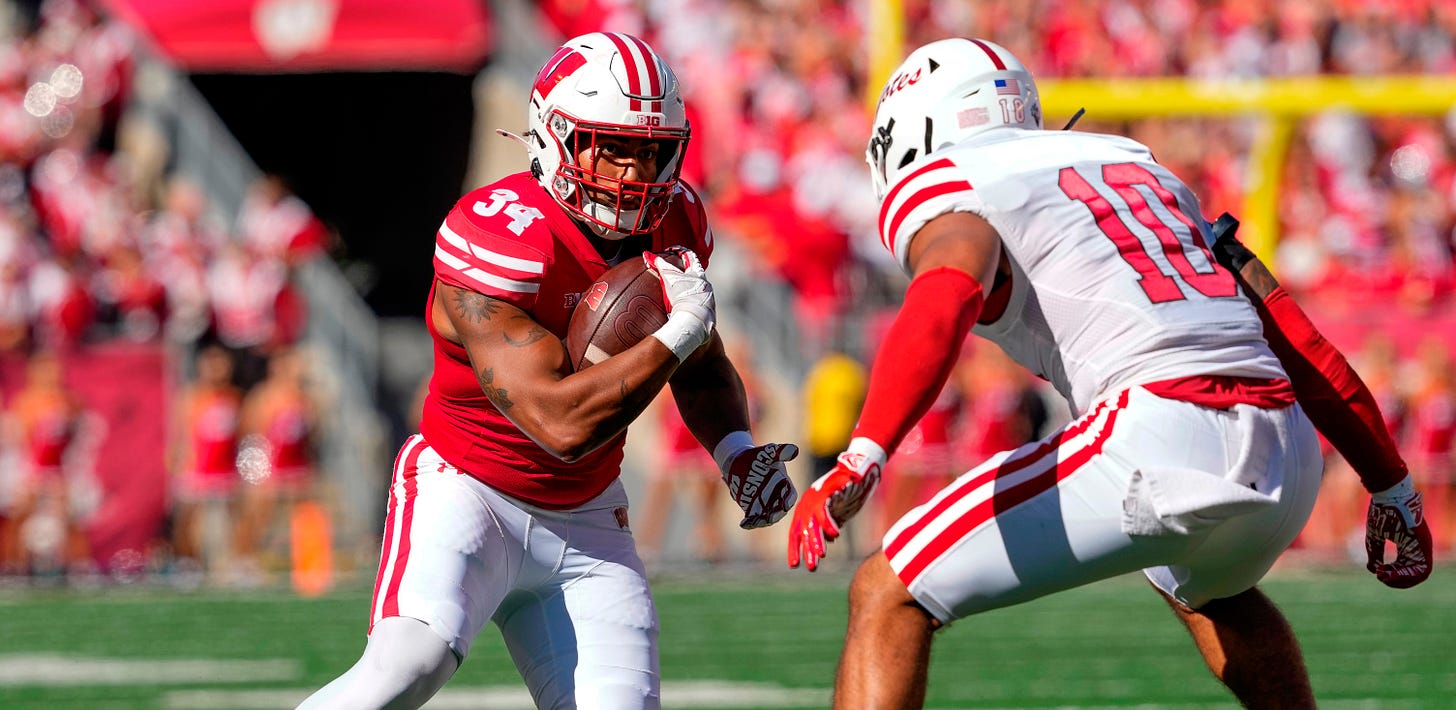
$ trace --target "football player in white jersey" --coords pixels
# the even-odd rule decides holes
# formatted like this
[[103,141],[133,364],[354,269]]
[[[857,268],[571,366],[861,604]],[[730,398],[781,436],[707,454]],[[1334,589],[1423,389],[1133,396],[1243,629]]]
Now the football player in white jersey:
[[[980,334],[1059,389],[1075,419],[1047,438],[989,458],[899,520],[885,536],[882,550],[861,563],[850,588],[850,620],[835,687],[836,708],[908,708],[922,705],[932,632],[956,619],[1140,569],[1187,627],[1212,671],[1246,706],[1312,708],[1314,700],[1299,646],[1280,610],[1254,586],[1305,524],[1320,483],[1322,459],[1307,407],[1321,407],[1320,429],[1340,447],[1373,451],[1357,469],[1373,495],[1370,519],[1370,569],[1388,586],[1412,586],[1430,574],[1430,539],[1413,486],[1365,389],[1342,358],[1270,288],[1240,290],[1238,278],[1211,253],[1214,234],[1191,190],[1135,141],[1115,136],[1044,130],[1036,84],[1027,69],[1006,49],[981,39],[946,39],[910,54],[883,89],[867,154],[881,206],[880,238],[912,279],[872,369],[867,398],[853,438],[834,468],[805,491],[792,517],[787,562],[812,569],[875,486],[887,458],[943,387],[967,330]],[[1386,539],[1400,552],[1390,564],[1382,562]],[[1231,240],[1220,252],[1238,254]]]

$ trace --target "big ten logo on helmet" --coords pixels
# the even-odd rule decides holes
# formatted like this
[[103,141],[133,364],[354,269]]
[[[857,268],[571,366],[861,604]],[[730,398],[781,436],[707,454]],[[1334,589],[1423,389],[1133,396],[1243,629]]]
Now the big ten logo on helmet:
[[923,69],[917,67],[913,74],[907,72],[903,72],[893,77],[886,85],[878,101],[882,103],[890,96],[899,91],[918,82],[921,76]]
[[635,115],[635,125],[639,126],[654,127],[662,126],[663,118],[660,114],[650,114],[640,113]]

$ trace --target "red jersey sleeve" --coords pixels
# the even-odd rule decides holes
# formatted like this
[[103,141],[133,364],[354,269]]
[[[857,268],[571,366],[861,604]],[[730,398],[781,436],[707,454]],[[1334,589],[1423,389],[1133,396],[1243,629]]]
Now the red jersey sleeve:
[[483,294],[508,303],[524,310],[530,310],[540,290],[547,260],[542,252],[520,239],[500,235],[489,220],[467,215],[462,207],[467,202],[462,199],[451,211],[438,230],[434,256],[434,268],[436,277],[447,284]]
[[710,262],[713,248],[713,236],[702,199],[685,180],[680,182],[681,193],[676,201],[681,205],[686,229],[675,236],[677,244],[688,247],[695,253],[706,268]]

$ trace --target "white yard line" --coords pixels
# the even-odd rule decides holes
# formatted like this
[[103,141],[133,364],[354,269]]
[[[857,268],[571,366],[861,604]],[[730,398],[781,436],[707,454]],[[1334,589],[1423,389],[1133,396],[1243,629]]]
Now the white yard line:
[[261,682],[295,681],[303,675],[302,663],[291,659],[234,660],[222,659],[125,659],[47,654],[0,654],[0,686],[84,686]]
[[[736,708],[763,707],[785,708],[821,708],[829,706],[829,689],[791,689],[769,684],[718,681],[670,681],[663,684],[663,707],[729,710]],[[211,690],[170,691],[162,697],[162,707],[172,710],[272,710],[295,707],[311,690],[278,690],[241,691]],[[524,686],[462,687],[447,687],[424,706],[425,710],[475,710],[482,707],[497,710],[534,710],[535,706]]]

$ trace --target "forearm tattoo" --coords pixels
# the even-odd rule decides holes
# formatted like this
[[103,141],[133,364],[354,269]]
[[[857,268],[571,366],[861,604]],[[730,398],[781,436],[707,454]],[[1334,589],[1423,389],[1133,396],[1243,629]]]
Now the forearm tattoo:
[[453,307],[457,316],[473,323],[478,323],[483,320],[490,320],[493,315],[500,310],[501,305],[493,299],[482,294],[458,288],[454,294]]
[[510,399],[506,389],[494,386],[493,381],[494,376],[493,368],[485,368],[477,372],[477,378],[482,390],[490,401],[504,414],[515,405]]

